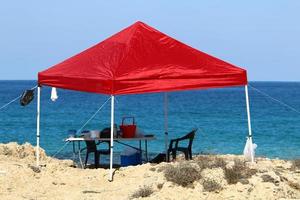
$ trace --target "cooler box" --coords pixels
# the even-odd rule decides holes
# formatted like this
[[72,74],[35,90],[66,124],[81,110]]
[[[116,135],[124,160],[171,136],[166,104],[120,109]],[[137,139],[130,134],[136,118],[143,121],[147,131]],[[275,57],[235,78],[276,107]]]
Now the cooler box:
[[138,165],[142,163],[141,154],[138,150],[132,149],[127,150],[129,149],[126,150],[122,152],[120,158],[121,156],[121,166],[124,167],[134,165]]

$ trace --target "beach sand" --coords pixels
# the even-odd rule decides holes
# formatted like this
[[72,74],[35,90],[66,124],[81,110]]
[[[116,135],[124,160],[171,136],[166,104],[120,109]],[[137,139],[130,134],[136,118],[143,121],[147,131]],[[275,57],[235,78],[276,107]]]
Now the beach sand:
[[[43,150],[41,154],[41,162],[44,166],[39,169],[34,167],[35,163],[35,155],[34,148],[29,144],[19,145],[15,143],[0,144],[0,200],[23,199],[57,199],[55,200],[64,199],[80,200],[87,199],[133,199],[138,196],[150,194],[146,199],[214,199],[212,200],[222,199],[300,199],[300,170],[290,161],[286,161],[277,159],[257,158],[254,164],[248,163],[244,164],[251,175],[246,178],[239,179],[237,183],[228,184],[228,174],[224,169],[235,169],[235,162],[243,163],[243,156],[224,155],[196,156],[193,161],[181,161],[170,163],[162,163],[157,165],[151,164],[147,164],[131,167],[121,168],[115,171],[114,179],[113,183],[108,181],[108,170],[104,169],[86,169],[74,168],[72,160],[60,160],[47,157]],[[170,176],[174,175],[170,169],[174,169],[179,166],[185,166],[178,173],[193,171],[187,178],[191,178],[198,173],[194,182],[186,186],[181,186],[171,181],[167,181],[165,174],[169,171]],[[213,165],[204,167],[211,160],[224,160],[225,162]],[[215,183],[211,185],[207,185],[207,183]],[[195,168],[190,170],[191,165]],[[140,190],[145,187],[144,191]]]

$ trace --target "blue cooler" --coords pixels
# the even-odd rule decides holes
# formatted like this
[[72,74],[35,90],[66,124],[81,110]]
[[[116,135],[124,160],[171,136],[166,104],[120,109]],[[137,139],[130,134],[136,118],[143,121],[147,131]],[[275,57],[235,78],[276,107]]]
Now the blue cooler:
[[121,153],[121,166],[124,167],[134,165],[138,165],[142,163],[141,154],[139,151],[131,148],[132,149],[127,149]]

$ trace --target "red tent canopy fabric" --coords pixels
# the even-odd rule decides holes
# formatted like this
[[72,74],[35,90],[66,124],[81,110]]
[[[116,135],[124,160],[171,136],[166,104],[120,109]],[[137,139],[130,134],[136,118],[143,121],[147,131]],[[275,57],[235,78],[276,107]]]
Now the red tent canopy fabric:
[[137,22],[118,33],[90,48],[38,74],[38,84],[43,85],[73,90],[114,95],[172,91],[199,89],[247,85],[247,79],[246,70],[238,67],[195,49],[176,40],[141,22]]

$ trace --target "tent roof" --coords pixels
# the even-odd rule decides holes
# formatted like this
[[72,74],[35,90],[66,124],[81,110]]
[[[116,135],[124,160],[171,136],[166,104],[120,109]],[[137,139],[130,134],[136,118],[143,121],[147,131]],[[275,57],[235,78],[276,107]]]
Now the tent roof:
[[141,22],[137,22],[132,25],[90,48],[58,64],[43,71],[38,73],[38,81],[40,85],[45,85],[60,88],[82,91],[115,95],[128,94],[185,90],[234,86],[247,85],[247,79],[246,70],[240,68],[221,60],[195,49],[176,40]]

